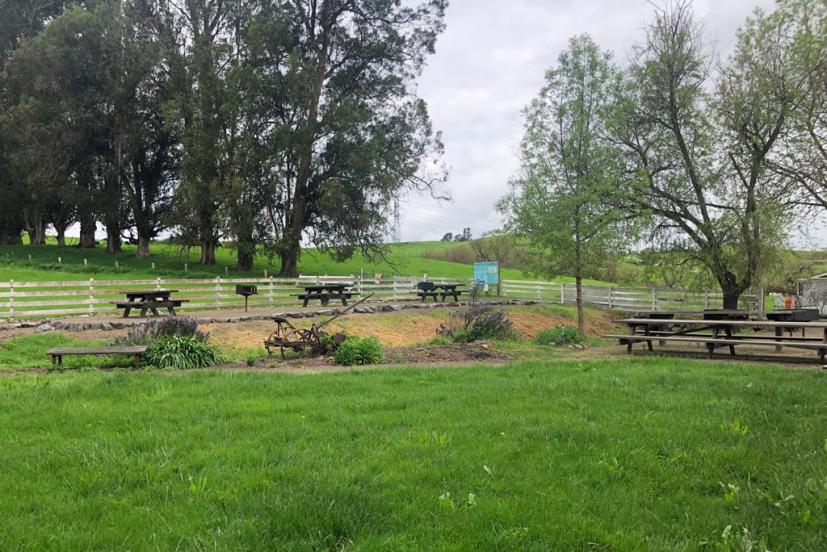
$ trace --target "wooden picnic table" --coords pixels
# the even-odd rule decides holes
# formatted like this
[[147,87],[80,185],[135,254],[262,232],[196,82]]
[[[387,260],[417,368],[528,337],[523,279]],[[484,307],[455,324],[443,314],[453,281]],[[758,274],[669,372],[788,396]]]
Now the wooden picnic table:
[[[652,341],[666,342],[689,343],[693,342],[705,344],[711,358],[717,346],[727,346],[733,356],[737,345],[764,345],[778,348],[782,346],[812,350],[817,352],[822,363],[827,352],[827,322],[805,321],[703,319],[675,318],[668,321],[671,326],[680,328],[667,331],[653,328],[663,325],[664,321],[660,319],[644,318],[629,318],[616,321],[630,328],[630,335],[610,335],[606,337],[618,339],[621,343],[627,345],[627,352],[631,352],[633,344],[637,342],[646,342],[649,350],[653,350]],[[733,329],[753,328],[780,329],[774,336],[753,336],[733,335]],[[793,336],[783,337],[783,329],[813,329],[821,333],[820,337]]]
[[126,296],[126,301],[115,302],[116,308],[124,310],[123,317],[128,318],[132,310],[140,309],[140,317],[145,317],[148,310],[151,311],[155,317],[159,315],[158,308],[165,308],[171,316],[176,316],[174,307],[180,307],[182,303],[188,300],[174,299],[170,296],[180,290],[174,289],[154,290],[128,290],[118,292]]
[[465,284],[436,284],[432,282],[426,281],[417,283],[417,294],[424,303],[428,297],[432,297],[436,303],[438,296],[441,296],[443,303],[447,296],[452,296],[455,301],[459,302],[459,295],[464,292],[456,288],[463,286]]
[[347,291],[351,286],[350,284],[337,283],[319,284],[303,286],[305,293],[296,296],[303,301],[303,307],[307,307],[310,300],[319,300],[322,306],[326,306],[331,299],[341,300],[343,306],[347,306],[347,300],[351,298],[353,294]]

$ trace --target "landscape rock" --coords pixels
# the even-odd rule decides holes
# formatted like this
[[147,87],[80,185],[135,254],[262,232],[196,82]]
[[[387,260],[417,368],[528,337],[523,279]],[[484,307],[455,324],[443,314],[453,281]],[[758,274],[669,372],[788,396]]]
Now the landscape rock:
[[52,324],[46,323],[44,323],[37,326],[36,330],[38,333],[51,331],[55,329],[55,328]]

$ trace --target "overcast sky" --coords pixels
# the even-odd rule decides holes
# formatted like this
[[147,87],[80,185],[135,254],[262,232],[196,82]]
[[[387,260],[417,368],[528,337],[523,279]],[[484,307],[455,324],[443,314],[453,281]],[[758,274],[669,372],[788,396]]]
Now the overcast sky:
[[[419,93],[428,103],[435,128],[442,130],[445,147],[445,161],[451,171],[447,185],[453,201],[438,202],[427,197],[415,196],[406,199],[401,206],[401,237],[403,241],[438,239],[447,231],[456,232],[468,225],[475,236],[500,227],[501,221],[493,205],[506,192],[508,179],[518,170],[518,147],[522,134],[521,110],[541,88],[545,69],[553,65],[570,37],[588,32],[602,48],[613,51],[619,64],[627,63],[633,45],[643,37],[643,24],[651,19],[653,8],[647,0],[451,0],[446,16],[447,29],[439,39],[436,50],[418,84]],[[756,7],[771,11],[775,0],[693,0],[695,13],[703,22],[708,36],[718,52],[725,53],[734,45],[736,30]]]

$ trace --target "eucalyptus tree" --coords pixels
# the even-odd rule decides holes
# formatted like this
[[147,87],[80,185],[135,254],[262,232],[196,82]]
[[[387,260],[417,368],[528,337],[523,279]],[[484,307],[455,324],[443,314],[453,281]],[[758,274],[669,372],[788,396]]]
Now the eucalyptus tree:
[[521,148],[522,174],[511,181],[511,193],[499,202],[499,209],[506,215],[508,229],[525,240],[533,252],[533,270],[551,276],[571,274],[575,279],[579,331],[584,331],[582,282],[584,278],[596,276],[607,256],[625,245],[631,245],[629,233],[622,231],[624,216],[604,198],[612,192],[618,179],[617,153],[605,137],[606,112],[617,73],[609,53],[602,51],[587,34],[570,39],[567,50],[560,54],[557,65],[546,72],[544,87],[525,111],[526,129]]
[[[386,229],[388,211],[392,201],[407,189],[434,190],[445,175],[440,165],[425,165],[438,159],[442,148],[439,136],[433,131],[425,102],[416,97],[413,85],[442,30],[446,0],[427,0],[419,2],[336,0],[283,0],[270,2],[259,20],[251,51],[259,85],[270,97],[263,135],[271,153],[263,171],[267,193],[264,211],[268,228],[268,246],[281,260],[281,275],[295,275],[302,242],[310,243],[342,260],[358,249],[369,254],[378,251]],[[260,32],[271,28],[280,32]]]
[[741,294],[755,284],[775,258],[789,231],[788,207],[792,204],[793,190],[788,179],[780,178],[769,169],[771,153],[777,151],[799,97],[802,82],[790,77],[786,50],[780,47],[779,36],[768,33],[757,39],[760,22],[752,18],[739,34],[737,48],[715,80],[711,78],[712,55],[704,41],[702,28],[694,19],[688,0],[679,0],[655,11],[654,22],[647,27],[645,43],[637,49],[625,83],[619,89],[610,132],[625,154],[626,178],[613,199],[631,215],[652,217],[655,231],[673,251],[679,251],[703,264],[721,285],[724,308],[736,308]]

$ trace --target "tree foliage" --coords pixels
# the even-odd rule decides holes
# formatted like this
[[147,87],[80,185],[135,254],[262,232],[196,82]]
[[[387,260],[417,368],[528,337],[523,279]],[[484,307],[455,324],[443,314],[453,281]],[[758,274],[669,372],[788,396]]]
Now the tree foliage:
[[576,281],[579,328],[583,332],[582,280],[596,275],[609,251],[631,245],[629,235],[621,231],[624,215],[604,198],[614,190],[618,175],[617,153],[605,136],[605,124],[612,88],[618,76],[609,54],[601,51],[589,36],[583,35],[570,40],[568,49],[559,56],[557,65],[546,73],[545,85],[526,110],[526,130],[522,145],[522,174],[513,180],[511,193],[500,201],[499,209],[507,215],[509,228],[528,242],[535,253],[532,268],[546,275],[572,274]]

